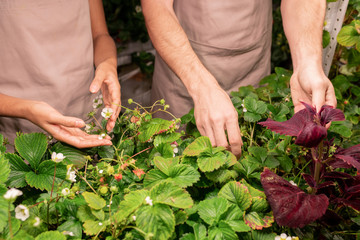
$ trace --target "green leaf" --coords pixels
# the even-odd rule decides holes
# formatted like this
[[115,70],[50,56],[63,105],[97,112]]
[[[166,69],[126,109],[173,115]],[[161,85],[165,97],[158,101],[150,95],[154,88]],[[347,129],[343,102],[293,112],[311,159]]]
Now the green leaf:
[[236,205],[243,211],[244,211],[249,208],[252,202],[251,196],[249,190],[247,186],[239,182],[232,181],[223,186],[219,192],[218,195],[226,199],[230,202]]
[[15,139],[15,147],[17,151],[23,158],[27,160],[33,169],[37,169],[45,152],[46,152],[47,146],[47,139],[45,134],[41,133],[31,133],[27,134],[24,134],[20,136]]
[[329,131],[335,132],[336,133],[346,138],[347,138],[351,137],[352,133],[351,128],[352,130],[352,124],[348,121],[335,121],[337,122],[332,122],[331,127],[330,125]]
[[206,172],[205,174],[208,179],[214,182],[223,183],[227,182],[231,179],[235,179],[238,177],[238,173],[234,170],[230,170],[222,168],[210,172]]
[[151,169],[145,176],[144,181],[143,183],[145,188],[150,188],[155,185],[161,182],[165,181],[169,179],[168,175],[167,175],[161,171],[157,169]]
[[48,239],[55,240],[66,240],[66,238],[63,234],[58,231],[46,231],[48,232],[44,232],[38,235],[35,239],[36,240],[50,240]]
[[280,163],[277,158],[276,158],[273,156],[268,156],[263,166],[270,168],[275,168],[279,166],[280,164]]
[[100,209],[100,210],[91,209],[92,216],[93,214],[97,219],[98,220],[102,221],[105,220],[105,213],[104,211]]
[[257,189],[252,186],[248,183],[247,183],[245,179],[243,179],[239,182],[244,185],[245,185],[248,189],[250,193],[251,196],[254,197],[259,197],[266,198],[266,196],[264,192],[259,190],[260,189]]
[[330,41],[330,39],[331,37],[329,32],[325,30],[323,30],[322,43],[323,48],[325,48],[329,45]]
[[264,197],[256,196],[257,197],[252,197],[252,204],[249,210],[249,211],[258,212],[266,212],[264,211],[268,210],[269,206],[267,201]]
[[10,172],[7,183],[9,187],[13,187],[18,188],[25,187],[27,184],[25,178],[26,173],[31,171],[31,168],[24,161],[21,157],[15,154],[9,153],[5,153],[5,158],[9,160],[11,172]]
[[356,22],[359,22],[356,24],[360,24],[360,20],[354,20],[351,24],[343,27],[342,28],[339,33],[337,37],[337,40],[339,44],[346,47],[350,47],[356,44],[360,41],[360,34],[357,30],[355,26]]
[[160,240],[167,240],[171,236],[175,229],[175,218],[169,206],[161,204],[154,204],[153,206],[145,205],[138,209],[136,213],[136,224],[138,228],[147,233],[153,233],[153,239]]
[[178,210],[175,214],[175,221],[176,225],[180,225],[185,223],[188,218],[188,214],[184,211],[182,210]]
[[72,237],[81,239],[82,237],[82,227],[81,222],[78,221],[73,219],[70,219],[60,225],[57,229],[58,231],[62,232],[66,231],[71,232],[75,235]]
[[173,183],[167,182],[163,182],[153,187],[150,191],[150,197],[153,201],[155,203],[162,203],[171,206],[179,208],[189,208],[193,205],[193,201],[189,193],[185,190],[178,186]]
[[290,172],[293,168],[293,160],[289,157],[286,155],[281,155],[283,156],[279,156],[278,155],[277,160],[279,160],[280,165],[283,170],[287,172]]
[[185,233],[187,234],[183,234],[179,240],[196,240],[198,239],[195,239],[195,235],[191,233]]
[[244,115],[244,120],[248,122],[257,122],[261,119],[261,115],[255,113],[249,112],[245,112]]
[[12,240],[34,240],[35,238],[23,230],[19,230],[16,234]]
[[167,175],[169,175],[169,169],[173,166],[177,165],[179,163],[179,159],[178,157],[174,158],[164,158],[160,156],[155,156],[153,162],[154,160],[154,165],[160,170]]
[[250,227],[255,230],[261,230],[264,228],[270,227],[271,225],[274,221],[274,217],[272,216],[266,216],[263,218],[261,218],[257,212],[251,212],[246,214],[245,213],[244,219],[246,224]]
[[210,142],[209,138],[205,136],[201,136],[193,141],[191,144],[189,144],[183,152],[183,155],[188,156],[197,156],[206,151],[210,151],[212,148],[211,142]]
[[124,200],[120,202],[119,209],[116,213],[114,217],[115,221],[119,224],[121,222],[131,214],[143,204],[146,197],[149,196],[149,191],[143,190],[137,190],[139,191],[135,191],[128,193],[130,194],[125,195]]
[[198,240],[200,240],[205,239],[207,234],[207,230],[205,226],[202,224],[196,223],[192,226],[194,230],[195,239]]
[[54,191],[56,192],[58,187],[61,182],[63,182],[66,177],[66,173],[67,171],[66,166],[60,163],[57,163],[56,168],[56,174],[55,179],[54,178],[55,164],[56,163],[50,160],[46,160],[48,161],[44,161],[39,165],[37,173],[31,171],[31,172],[26,173],[25,177],[26,181],[30,186],[38,189],[43,190],[51,191],[54,180],[54,186],[53,192]]
[[340,94],[342,94],[344,93],[350,88],[351,84],[347,77],[343,75],[338,75],[331,81],[333,84],[334,88],[340,91]]
[[132,156],[134,154],[135,146],[134,141],[131,139],[127,139],[123,141],[120,141],[120,143],[118,147],[118,152],[122,154],[124,156]]
[[244,213],[237,205],[233,204],[231,204],[227,212],[223,216],[223,221],[227,223],[235,232],[246,232],[251,230],[251,228],[245,224],[244,220],[243,219],[243,213]]
[[212,156],[203,156],[199,157],[197,162],[198,164],[199,169],[204,172],[210,172],[220,168],[222,166],[227,163],[227,159],[228,160],[226,156],[223,152],[219,152]]
[[9,161],[4,155],[0,154],[0,184],[5,183],[7,180],[9,176],[10,172],[10,166]]
[[264,163],[266,159],[268,154],[268,150],[266,148],[262,147],[253,146],[248,148],[249,153],[255,157],[258,161],[260,163],[264,164]]
[[91,220],[86,220],[83,225],[84,231],[86,235],[91,235],[89,236],[95,235],[105,230],[107,225],[106,222],[103,222]]
[[[6,198],[1,197],[0,200],[0,233],[3,232],[4,228],[7,226],[8,222],[8,204],[9,204],[7,200],[4,199]],[[4,195],[7,189],[4,188],[3,191],[0,192],[2,196]]]
[[165,135],[159,135],[154,138],[154,146],[157,146],[163,143],[171,143],[180,139],[181,135],[181,133],[175,132],[173,133],[168,133]]
[[92,214],[91,209],[91,208],[86,205],[81,205],[78,209],[76,213],[76,216],[81,222],[85,222],[87,220],[96,220],[95,216]]
[[174,122],[163,119],[158,118],[154,118],[149,121],[142,124],[139,129],[140,134],[138,136],[139,141],[144,142],[149,141],[151,137],[152,137],[157,134],[164,132],[168,130],[173,126]]
[[226,199],[219,197],[215,197],[217,198],[206,199],[200,202],[197,207],[198,207],[198,212],[200,216],[206,223],[210,225],[214,225],[218,223],[220,220],[222,214],[226,212],[229,206],[229,205]]
[[[182,164],[178,164],[170,167],[162,172],[160,170],[154,169],[149,171],[145,176],[144,183],[145,188],[149,188],[159,183],[164,181],[171,182],[181,187],[187,187],[192,185],[200,179],[200,175],[198,171],[191,166],[189,165]],[[167,171],[167,174],[163,173]]]
[[63,163],[67,165],[69,164],[73,164],[74,166],[78,168],[82,168],[85,164],[86,162],[86,158],[84,153],[78,149],[75,148],[67,145],[64,145],[59,142],[57,142],[52,148],[51,150],[54,152],[58,153],[62,153],[66,158],[62,161],[64,161]]
[[163,157],[168,159],[173,157],[174,154],[173,149],[169,143],[162,143],[155,148],[154,148],[150,156],[152,155],[159,154]]
[[85,199],[86,202],[88,203],[89,207],[94,209],[99,210],[106,206],[106,202],[103,198],[96,194],[92,192],[83,192],[82,195]]
[[216,227],[210,227],[209,232],[209,239],[216,240],[238,240],[238,238],[236,234],[228,224],[222,221],[222,222],[218,223],[220,224]]

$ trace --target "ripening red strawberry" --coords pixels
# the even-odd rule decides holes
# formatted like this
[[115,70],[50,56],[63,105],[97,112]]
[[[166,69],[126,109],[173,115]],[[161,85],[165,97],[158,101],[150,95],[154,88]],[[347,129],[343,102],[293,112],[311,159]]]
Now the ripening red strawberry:
[[145,173],[142,169],[138,168],[139,169],[134,169],[133,172],[135,175],[139,177],[139,180],[144,173],[145,175]]
[[115,174],[114,177],[116,181],[118,181],[122,180],[123,177],[121,173],[117,173],[119,174]]
[[102,177],[99,179],[100,183],[103,183],[105,179],[103,178],[105,177]]

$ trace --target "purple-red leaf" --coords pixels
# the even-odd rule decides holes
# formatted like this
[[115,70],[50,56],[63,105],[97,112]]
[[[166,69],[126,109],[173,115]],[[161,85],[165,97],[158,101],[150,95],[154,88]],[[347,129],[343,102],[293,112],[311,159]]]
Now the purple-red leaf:
[[345,117],[343,113],[340,109],[334,109],[333,107],[326,105],[325,105],[321,108],[320,113],[321,124],[324,125],[332,121],[341,121],[345,120]]
[[280,134],[288,135],[297,137],[295,144],[311,148],[312,147],[316,147],[327,135],[326,124],[332,121],[339,121],[345,119],[344,115],[340,109],[335,109],[331,106],[325,105],[320,109],[319,113],[317,113],[315,108],[303,102],[301,103],[306,107],[294,114],[292,118],[286,121],[282,122],[278,122],[268,119],[263,122],[259,122],[259,124],[266,127],[271,130]]
[[324,194],[318,195],[311,195],[307,194],[297,187],[277,175],[266,168],[261,175],[261,182],[277,223],[282,226],[295,227],[303,227],[321,217],[325,213],[329,203],[328,199]]
[[360,171],[360,144],[356,145],[355,145],[346,149],[342,149],[335,154],[334,157],[338,159],[342,160],[348,164],[354,167],[359,171]]
[[336,202],[345,206],[351,207],[352,208],[358,211],[360,211],[360,200],[349,200],[341,198],[341,199],[339,198],[335,200],[337,201]]
[[348,189],[347,187],[347,193],[352,195],[356,195],[360,194],[360,184],[358,185],[349,187]]
[[312,147],[316,147],[327,135],[327,130],[325,127],[318,125],[313,122],[311,122],[306,124],[298,136],[295,142],[295,144],[311,148]]
[[316,182],[312,176],[308,174],[303,174],[303,177],[310,187],[315,188],[316,186]]

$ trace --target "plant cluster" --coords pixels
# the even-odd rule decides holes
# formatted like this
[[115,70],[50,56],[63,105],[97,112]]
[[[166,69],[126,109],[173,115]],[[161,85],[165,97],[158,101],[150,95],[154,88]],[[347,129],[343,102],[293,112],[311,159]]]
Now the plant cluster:
[[[342,110],[326,106],[318,113],[310,106],[294,115],[288,86],[291,72],[277,67],[275,73],[263,79],[259,88],[243,87],[232,93],[232,101],[238,112],[244,144],[242,157],[238,159],[223,147],[213,147],[207,137],[202,137],[197,130],[192,111],[180,119],[166,120],[151,117],[155,111],[167,111],[168,107],[163,100],[157,102],[151,107],[145,108],[130,100],[134,108],[124,110],[111,134],[104,130],[108,109],[102,110],[103,122],[86,127],[89,132],[108,134],[113,138],[113,145],[93,148],[81,151],[61,143],[48,143],[47,137],[43,133],[20,134],[15,141],[16,153],[7,153],[1,136],[0,163],[0,226],[1,238],[8,239],[180,239],[275,239],[286,235],[296,239],[351,239],[360,231],[359,203],[359,145],[359,108],[354,103],[353,84],[348,82],[348,87],[342,89],[342,97],[349,101],[346,105],[338,105]],[[180,121],[187,126],[186,131],[179,132]],[[94,109],[98,109],[101,104],[100,98],[94,101]],[[331,122],[330,129],[325,128]],[[275,131],[264,128],[260,124]]]

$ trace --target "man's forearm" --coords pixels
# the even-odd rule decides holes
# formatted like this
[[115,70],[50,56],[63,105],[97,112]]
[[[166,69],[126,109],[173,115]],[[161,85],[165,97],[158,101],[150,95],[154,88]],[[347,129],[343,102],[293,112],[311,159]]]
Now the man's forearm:
[[282,0],[281,9],[285,33],[290,46],[294,70],[295,72],[302,67],[310,64],[317,67],[321,67],[322,55],[322,38],[323,28],[326,6],[326,0]]
[[147,28],[151,39],[157,51],[164,60],[175,73],[182,80],[190,95],[194,98],[199,89],[206,84],[218,84],[214,77],[213,77],[203,65],[193,50],[185,33],[178,21],[173,10],[173,1],[169,0],[161,0],[157,1],[149,0],[142,0],[143,13],[145,17]]

